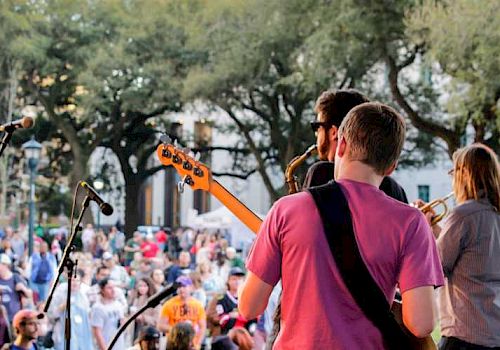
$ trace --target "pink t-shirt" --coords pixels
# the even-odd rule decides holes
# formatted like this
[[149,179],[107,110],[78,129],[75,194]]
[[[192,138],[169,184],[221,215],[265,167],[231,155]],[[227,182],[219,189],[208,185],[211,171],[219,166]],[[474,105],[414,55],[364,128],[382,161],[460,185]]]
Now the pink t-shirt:
[[[276,202],[266,218],[248,256],[247,268],[268,284],[275,285],[281,278],[283,287],[281,330],[273,349],[366,349],[384,349],[381,334],[363,314],[350,295],[336,267],[325,236],[321,219],[313,198],[308,192],[304,192],[285,197]],[[370,272],[391,303],[394,297],[397,282],[402,292],[418,287],[427,285],[440,286],[444,284],[443,274],[434,239],[425,218],[419,210],[390,198],[374,186],[349,180],[340,180],[340,184],[349,204],[356,238],[363,258]]]

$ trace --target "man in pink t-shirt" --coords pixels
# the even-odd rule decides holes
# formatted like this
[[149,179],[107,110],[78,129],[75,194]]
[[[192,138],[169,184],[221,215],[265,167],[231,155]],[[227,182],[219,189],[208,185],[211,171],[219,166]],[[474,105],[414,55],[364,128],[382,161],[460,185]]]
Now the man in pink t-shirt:
[[[404,323],[414,335],[422,337],[430,334],[434,327],[435,304],[434,299],[434,288],[443,284],[443,275],[433,236],[424,216],[416,209],[390,198],[378,189],[383,178],[394,171],[404,141],[405,127],[403,118],[390,107],[377,103],[366,103],[352,109],[333,135],[322,130],[324,137],[336,138],[335,176],[349,204],[355,236],[363,259],[375,281],[384,293],[388,302],[392,302],[398,284],[402,294]],[[248,277],[240,293],[239,306],[241,314],[247,318],[254,318],[264,310],[274,285],[281,279],[283,288],[281,328],[273,349],[385,349],[381,333],[363,314],[346,287],[330,252],[320,216],[312,196],[306,191],[277,200],[263,224],[247,259]]]

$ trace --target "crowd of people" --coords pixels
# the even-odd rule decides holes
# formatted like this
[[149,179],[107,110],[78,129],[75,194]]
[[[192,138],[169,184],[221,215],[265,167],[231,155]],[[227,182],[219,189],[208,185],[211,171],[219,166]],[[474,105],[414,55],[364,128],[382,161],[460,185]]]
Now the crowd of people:
[[[71,254],[76,265],[71,280],[71,325],[70,346],[74,350],[105,349],[126,319],[145,306],[153,295],[175,282],[177,287],[173,297],[153,308],[142,311],[115,344],[114,349],[253,349],[258,320],[246,320],[238,312],[237,291],[245,276],[244,262],[235,248],[229,245],[229,237],[218,232],[195,231],[189,228],[181,228],[171,231],[166,227],[150,233],[134,232],[128,240],[118,227],[97,230],[89,223],[81,232],[81,249]],[[58,273],[58,267],[67,238],[67,230],[63,229],[53,236],[36,236],[32,256],[27,257],[27,245],[20,231],[7,227],[3,232],[0,254],[0,290],[1,296],[0,345],[17,341],[16,336],[27,330],[32,343],[36,343],[39,348],[61,350],[65,348],[65,318],[67,303],[68,277],[63,273],[55,289],[47,314],[42,313],[51,286]],[[17,318],[29,319],[30,327],[22,327],[26,322],[13,322]],[[33,336],[33,324],[38,324],[36,337]]]

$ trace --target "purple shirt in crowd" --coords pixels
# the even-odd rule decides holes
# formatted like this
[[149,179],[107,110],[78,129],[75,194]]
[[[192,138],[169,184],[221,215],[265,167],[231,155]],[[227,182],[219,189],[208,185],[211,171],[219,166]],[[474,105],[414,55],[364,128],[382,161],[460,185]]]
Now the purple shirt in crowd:
[[[324,232],[321,218],[311,195],[307,192],[284,197],[276,202],[266,218],[248,256],[247,268],[265,282],[274,286],[281,278],[283,287],[281,330],[273,348],[278,349],[373,349],[384,349],[381,334],[363,314],[345,286],[332,257]],[[349,203],[356,238],[363,258],[370,272],[391,304],[395,294],[396,284],[400,286],[402,292],[421,286],[441,286],[444,282],[443,274],[434,239],[426,219],[420,211],[386,196],[382,191],[368,184],[342,179],[339,183]]]

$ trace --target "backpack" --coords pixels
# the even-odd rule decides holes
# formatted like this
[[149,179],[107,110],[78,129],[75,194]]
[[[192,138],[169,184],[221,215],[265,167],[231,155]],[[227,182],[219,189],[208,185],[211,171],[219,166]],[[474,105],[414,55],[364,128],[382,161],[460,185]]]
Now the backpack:
[[46,258],[40,257],[40,262],[36,277],[35,276],[34,282],[37,283],[41,284],[49,282],[51,278],[50,264],[48,258],[48,256],[44,257]]

